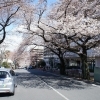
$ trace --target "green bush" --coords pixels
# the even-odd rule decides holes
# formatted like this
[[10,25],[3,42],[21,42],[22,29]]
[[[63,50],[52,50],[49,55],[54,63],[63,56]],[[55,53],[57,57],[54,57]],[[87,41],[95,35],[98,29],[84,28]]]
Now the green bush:
[[9,64],[7,62],[3,62],[2,65],[2,66],[6,68],[10,68]]

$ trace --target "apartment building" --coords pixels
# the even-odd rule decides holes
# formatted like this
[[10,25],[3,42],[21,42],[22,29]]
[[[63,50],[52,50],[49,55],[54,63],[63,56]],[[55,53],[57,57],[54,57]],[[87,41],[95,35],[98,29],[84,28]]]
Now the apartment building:
[[37,62],[41,60],[42,58],[43,60],[44,55],[43,57],[44,49],[42,48],[38,48],[34,49],[31,49],[30,52],[30,59],[31,65],[35,66],[36,64],[37,66]]

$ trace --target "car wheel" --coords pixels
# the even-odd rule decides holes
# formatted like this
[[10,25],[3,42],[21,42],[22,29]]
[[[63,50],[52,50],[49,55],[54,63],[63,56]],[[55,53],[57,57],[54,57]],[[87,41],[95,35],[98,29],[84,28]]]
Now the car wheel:
[[15,88],[17,88],[17,84],[15,84]]

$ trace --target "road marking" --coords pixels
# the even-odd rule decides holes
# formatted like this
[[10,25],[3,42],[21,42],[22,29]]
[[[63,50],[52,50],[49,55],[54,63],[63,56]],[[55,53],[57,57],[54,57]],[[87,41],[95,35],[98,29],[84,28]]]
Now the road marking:
[[[100,86],[98,85],[92,84],[92,86],[100,88]],[[46,72],[48,73],[56,76],[60,76],[61,77],[60,75],[52,74],[54,73]],[[69,79],[71,79],[70,77]],[[67,77],[67,79],[68,79],[68,78]]]
[[57,93],[66,100],[70,100],[62,94],[52,87],[48,85],[49,87]]
[[93,84],[92,85],[92,86],[99,87],[100,89],[100,86]]
[[66,100],[70,100],[62,94],[51,86],[46,83],[46,82],[36,75],[34,76],[36,76],[41,80],[42,80],[44,84],[45,84],[54,91]]

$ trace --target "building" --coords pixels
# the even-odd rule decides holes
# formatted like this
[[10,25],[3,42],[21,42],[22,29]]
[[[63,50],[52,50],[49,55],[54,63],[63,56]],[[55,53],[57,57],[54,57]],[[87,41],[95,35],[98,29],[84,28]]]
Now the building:
[[30,52],[30,62],[32,66],[36,66],[39,60],[40,62],[41,58],[42,60],[43,58],[44,49],[38,48],[34,49],[31,49]]
[[30,55],[29,51],[26,51],[22,53],[20,58],[18,59],[18,63],[20,67],[23,67],[30,66]]
[[[45,48],[44,49],[44,58],[46,62],[47,66],[54,68],[52,67],[58,67],[60,65],[60,61],[57,55],[56,55],[51,51],[49,50],[51,49]],[[69,66],[73,66],[76,67],[74,66],[81,68],[81,62],[80,58],[77,54],[70,52],[65,52],[64,54],[64,58],[66,66],[66,68],[71,67]],[[95,58],[93,54],[93,50],[89,50],[88,53],[88,60],[87,58],[88,62],[89,68],[92,73],[94,71],[95,63]]]

